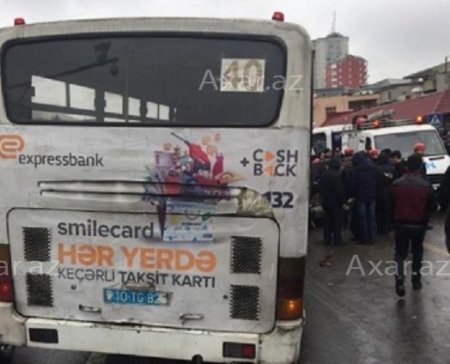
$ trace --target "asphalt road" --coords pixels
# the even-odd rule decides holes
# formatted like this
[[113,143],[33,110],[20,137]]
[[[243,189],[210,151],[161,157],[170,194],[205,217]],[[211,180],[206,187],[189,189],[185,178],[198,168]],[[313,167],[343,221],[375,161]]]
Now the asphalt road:
[[[423,278],[424,286],[420,292],[413,291],[408,283],[405,299],[398,299],[395,294],[392,273],[393,235],[379,237],[374,246],[360,246],[352,243],[333,249],[324,246],[320,230],[311,231],[307,271],[306,298],[307,322],[303,337],[300,364],[338,364],[342,363],[375,364],[379,363],[448,364],[450,352],[450,264],[444,266],[450,258],[444,247],[443,222],[442,215],[433,219],[434,229],[428,232],[425,241],[425,259],[428,263],[427,275]],[[86,364],[89,354],[81,353],[18,348],[13,364]],[[106,364],[144,364],[157,362],[135,358],[111,356],[106,359]],[[320,267],[319,262],[326,256],[331,254],[331,267]],[[105,357],[91,357],[90,364],[105,364]]]
[[436,216],[433,220],[434,228],[426,234],[424,259],[427,269],[424,268],[423,287],[421,291],[413,291],[408,279],[407,293],[404,299],[398,299],[394,290],[394,279],[392,275],[393,234],[379,238],[374,246],[364,246],[349,244],[335,249],[331,267],[320,267],[318,262],[332,251],[323,245],[320,231],[315,231],[310,234],[310,242],[307,272],[306,299],[307,322],[302,344],[301,364],[351,363],[368,364],[384,363],[445,364],[450,363],[450,289],[450,256],[445,249],[443,229],[443,216]]

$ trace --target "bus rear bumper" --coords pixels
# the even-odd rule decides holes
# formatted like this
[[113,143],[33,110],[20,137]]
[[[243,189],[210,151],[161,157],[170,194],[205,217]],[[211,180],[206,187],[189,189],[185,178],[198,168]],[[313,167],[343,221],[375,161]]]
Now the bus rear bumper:
[[12,345],[19,346],[26,345],[26,332],[25,325],[26,319],[16,314],[13,305],[10,303],[0,303],[0,343],[4,343]]
[[[6,344],[55,349],[108,353],[115,354],[145,356],[185,360],[189,360],[198,355],[202,356],[203,360],[207,362],[240,362],[272,364],[290,364],[295,362],[299,355],[301,334],[303,329],[303,320],[283,323],[279,321],[272,332],[267,334],[254,334],[218,332],[199,330],[189,330],[126,325],[78,322],[74,321],[41,319],[34,318],[26,319],[20,317],[15,314],[11,304],[0,304],[0,340]],[[254,344],[256,348],[256,358],[252,360],[227,358],[223,358],[223,345],[226,342],[249,344]],[[41,339],[48,342],[40,341],[39,333],[43,334]],[[30,332],[34,333],[31,337]]]

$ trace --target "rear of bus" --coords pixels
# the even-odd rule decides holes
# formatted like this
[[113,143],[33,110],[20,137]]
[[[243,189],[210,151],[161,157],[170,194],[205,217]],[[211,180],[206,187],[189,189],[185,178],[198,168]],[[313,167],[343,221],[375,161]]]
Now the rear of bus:
[[103,352],[210,362],[293,363],[298,358],[303,321],[303,286],[307,237],[311,46],[307,34],[296,25],[273,21],[154,18],[79,21],[17,26],[0,30],[2,93],[0,108],[0,218],[0,341],[5,344],[46,348]]

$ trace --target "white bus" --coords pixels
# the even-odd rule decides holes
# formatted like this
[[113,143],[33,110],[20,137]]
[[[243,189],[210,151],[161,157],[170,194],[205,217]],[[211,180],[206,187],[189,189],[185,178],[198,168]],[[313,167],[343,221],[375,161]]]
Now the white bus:
[[18,20],[16,26],[0,30],[2,94],[0,102],[0,220],[0,341],[5,352],[13,346],[21,346],[114,353],[205,362],[293,363],[298,359],[303,322],[303,287],[307,247],[310,116],[311,41],[302,27],[275,20],[269,21],[155,18],[72,21],[27,25]]

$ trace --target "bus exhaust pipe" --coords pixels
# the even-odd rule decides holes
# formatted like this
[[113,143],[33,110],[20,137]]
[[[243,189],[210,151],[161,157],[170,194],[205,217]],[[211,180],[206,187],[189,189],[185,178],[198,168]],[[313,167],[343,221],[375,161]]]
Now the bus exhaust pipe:
[[202,364],[204,363],[203,359],[201,355],[195,355],[192,359],[192,363],[195,364]]

